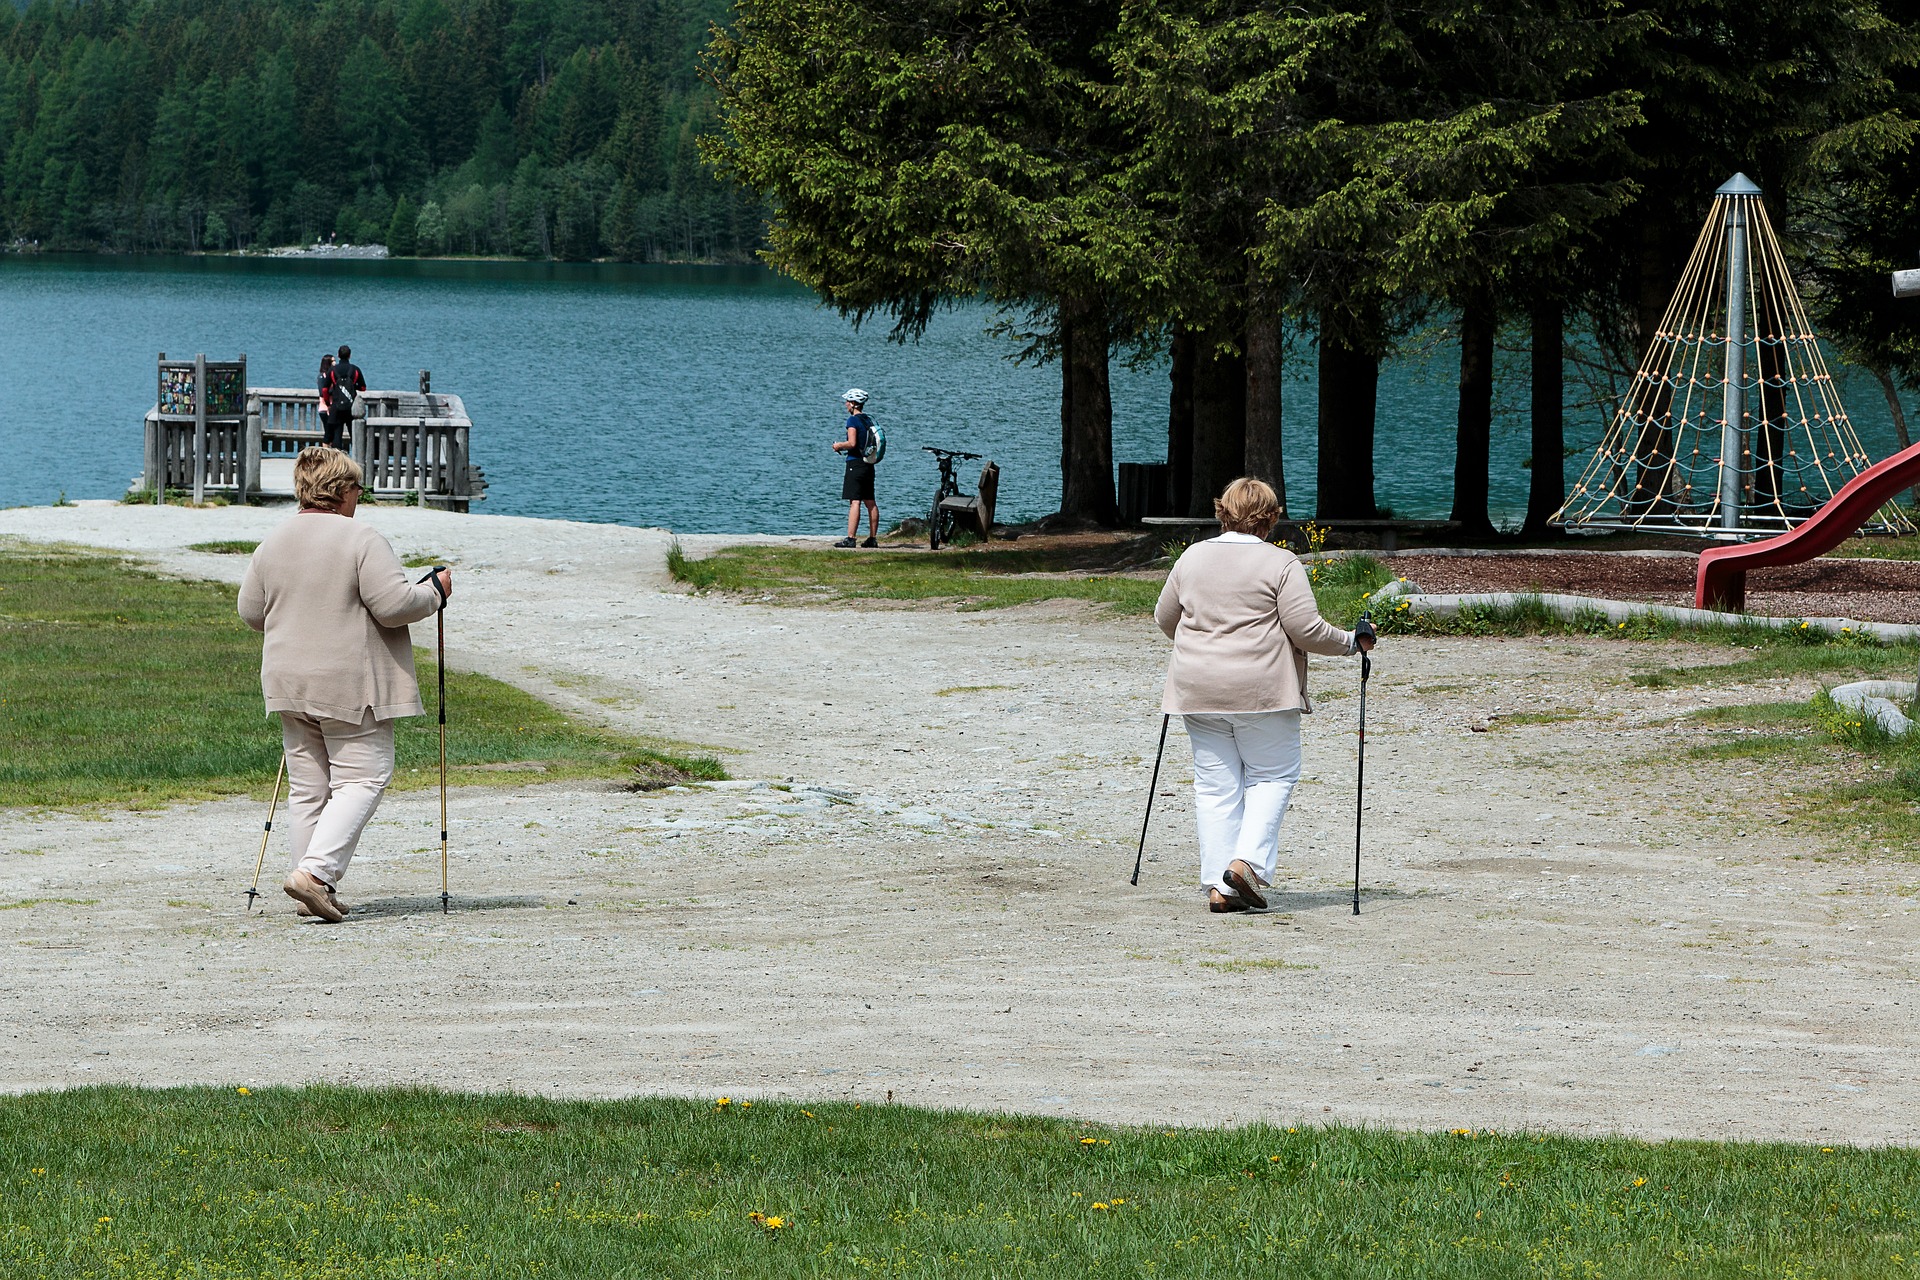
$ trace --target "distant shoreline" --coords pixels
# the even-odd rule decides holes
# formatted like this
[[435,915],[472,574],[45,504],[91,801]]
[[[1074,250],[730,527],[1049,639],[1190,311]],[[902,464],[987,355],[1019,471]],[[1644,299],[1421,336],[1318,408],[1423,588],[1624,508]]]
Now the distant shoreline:
[[327,251],[315,252],[315,246],[276,246],[268,249],[218,250],[172,250],[142,253],[106,248],[80,250],[43,248],[37,245],[0,244],[0,256],[115,259],[119,258],[181,258],[291,261],[361,261],[538,264],[584,266],[757,267],[770,270],[757,257],[693,258],[666,258],[643,261],[613,258],[572,259],[470,254],[404,255],[389,253],[384,245],[321,246]]

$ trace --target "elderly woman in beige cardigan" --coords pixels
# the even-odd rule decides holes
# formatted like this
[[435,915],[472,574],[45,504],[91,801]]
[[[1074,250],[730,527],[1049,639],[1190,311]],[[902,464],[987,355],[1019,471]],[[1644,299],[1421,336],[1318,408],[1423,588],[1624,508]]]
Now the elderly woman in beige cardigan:
[[252,629],[265,632],[261,677],[267,712],[281,714],[293,827],[293,865],[283,886],[302,914],[337,922],[347,914],[334,892],[394,770],[394,719],[423,713],[413,662],[409,623],[432,616],[452,593],[451,571],[443,570],[421,584],[411,582],[390,544],[377,530],[353,520],[361,492],[362,470],[348,455],[333,448],[303,449],[293,467],[299,513],[276,528],[253,553],[238,599],[239,614]]
[[1320,617],[1307,572],[1295,554],[1264,541],[1281,514],[1273,488],[1257,479],[1243,478],[1231,482],[1214,505],[1223,533],[1189,547],[1175,563],[1156,605],[1156,623],[1175,642],[1164,689],[1163,712],[1181,715],[1192,746],[1202,885],[1213,913],[1267,906],[1260,889],[1273,883],[1279,828],[1301,771],[1300,716],[1312,710],[1306,694],[1307,652],[1336,655],[1374,646],[1372,629],[1363,623],[1358,634],[1337,629]]

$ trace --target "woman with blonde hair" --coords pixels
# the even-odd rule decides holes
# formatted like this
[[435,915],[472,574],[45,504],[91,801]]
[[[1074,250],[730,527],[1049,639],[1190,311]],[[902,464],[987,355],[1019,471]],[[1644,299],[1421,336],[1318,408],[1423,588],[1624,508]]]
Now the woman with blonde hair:
[[422,583],[411,582],[390,544],[376,529],[353,520],[362,490],[362,469],[340,450],[317,445],[303,450],[294,463],[294,483],[300,511],[269,534],[252,555],[238,598],[238,612],[250,627],[265,634],[261,677],[267,712],[281,715],[293,827],[293,864],[283,885],[302,913],[337,923],[348,910],[333,894],[394,770],[394,719],[424,713],[415,676],[408,624],[435,614],[452,594],[451,570],[441,570]]
[[1163,695],[1163,712],[1181,715],[1192,746],[1201,878],[1212,912],[1234,912],[1267,905],[1260,889],[1271,884],[1276,869],[1278,832],[1301,771],[1300,716],[1313,710],[1306,695],[1307,652],[1336,655],[1374,647],[1373,629],[1363,621],[1356,633],[1337,629],[1320,617],[1307,572],[1295,554],[1265,540],[1281,516],[1274,489],[1256,478],[1232,480],[1214,505],[1223,533],[1186,548],[1170,573],[1156,606],[1156,623],[1174,643]]

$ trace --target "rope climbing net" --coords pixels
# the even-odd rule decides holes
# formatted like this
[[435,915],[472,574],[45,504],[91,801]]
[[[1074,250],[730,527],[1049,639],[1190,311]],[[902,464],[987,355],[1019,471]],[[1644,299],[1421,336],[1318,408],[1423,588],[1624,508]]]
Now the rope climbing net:
[[[1700,534],[1733,539],[1776,534],[1808,518],[1871,462],[1847,416],[1755,185],[1738,175],[1720,190],[1658,329],[1601,443],[1554,521],[1567,526]],[[1891,505],[1877,515],[1873,528],[1909,533],[1912,525]]]

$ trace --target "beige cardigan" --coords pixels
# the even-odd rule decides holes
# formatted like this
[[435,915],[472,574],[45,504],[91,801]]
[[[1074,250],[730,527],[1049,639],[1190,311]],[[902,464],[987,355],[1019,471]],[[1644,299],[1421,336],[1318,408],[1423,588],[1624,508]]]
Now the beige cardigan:
[[1155,610],[1156,623],[1174,642],[1163,697],[1163,711],[1172,714],[1223,714],[1312,709],[1306,693],[1307,652],[1335,655],[1353,652],[1354,637],[1321,619],[1305,567],[1293,553],[1249,535],[1231,533],[1192,545],[1181,556],[1168,576]]
[[253,553],[238,596],[238,613],[253,630],[265,632],[261,680],[268,713],[288,711],[358,723],[370,708],[376,721],[423,713],[407,624],[432,615],[440,605],[434,586],[411,582],[388,541],[372,526],[331,512],[303,511],[277,527]]

